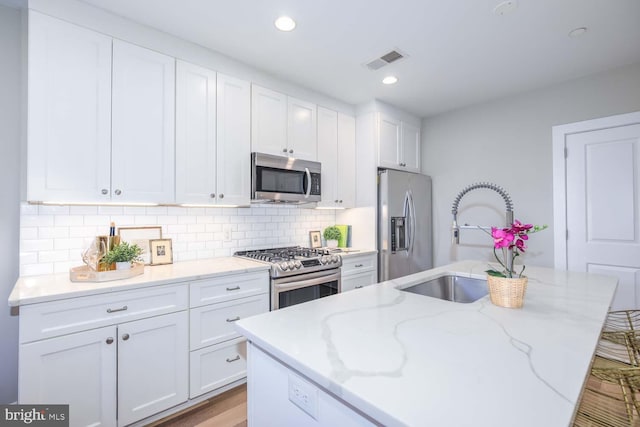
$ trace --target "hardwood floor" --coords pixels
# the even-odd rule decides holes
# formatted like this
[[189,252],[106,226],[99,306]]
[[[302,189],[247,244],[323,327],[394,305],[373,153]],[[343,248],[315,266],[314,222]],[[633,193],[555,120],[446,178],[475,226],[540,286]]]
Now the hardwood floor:
[[192,408],[175,414],[151,424],[152,427],[247,427],[247,398],[246,383],[206,401]]

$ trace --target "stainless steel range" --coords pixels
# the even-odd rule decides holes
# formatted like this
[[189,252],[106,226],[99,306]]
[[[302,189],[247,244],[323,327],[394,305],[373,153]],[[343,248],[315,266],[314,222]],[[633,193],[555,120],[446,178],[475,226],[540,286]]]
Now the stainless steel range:
[[314,249],[299,247],[285,247],[279,248],[237,252],[233,255],[267,263],[271,266],[270,272],[271,282],[271,309],[274,310],[335,294],[341,291],[340,269],[342,262],[340,255],[332,254],[326,249]]

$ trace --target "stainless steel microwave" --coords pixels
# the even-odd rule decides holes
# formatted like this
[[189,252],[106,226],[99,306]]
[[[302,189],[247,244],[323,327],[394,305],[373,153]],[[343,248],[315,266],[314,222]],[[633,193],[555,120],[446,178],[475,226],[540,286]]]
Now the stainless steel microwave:
[[303,203],[317,202],[321,200],[321,164],[317,162],[255,152],[251,154],[252,160],[252,192],[251,196],[252,202],[270,202]]

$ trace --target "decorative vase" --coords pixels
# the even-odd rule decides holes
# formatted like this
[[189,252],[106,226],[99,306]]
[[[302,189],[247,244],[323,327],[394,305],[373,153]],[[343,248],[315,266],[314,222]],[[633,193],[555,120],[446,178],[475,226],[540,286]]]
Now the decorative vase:
[[131,262],[116,262],[116,270],[126,270],[131,268]]
[[332,248],[336,248],[338,245],[338,240],[328,240],[326,241],[327,247]]
[[487,280],[491,302],[495,305],[508,308],[522,308],[527,285],[528,281],[528,277],[512,278],[507,278],[488,275]]

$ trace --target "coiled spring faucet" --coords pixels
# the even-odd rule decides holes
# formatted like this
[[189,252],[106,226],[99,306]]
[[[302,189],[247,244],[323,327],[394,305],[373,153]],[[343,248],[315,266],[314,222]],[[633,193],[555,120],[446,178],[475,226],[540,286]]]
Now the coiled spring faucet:
[[[460,227],[457,222],[458,207],[460,202],[464,195],[473,190],[478,189],[489,189],[495,191],[501,195],[505,202],[506,206],[506,227],[511,227],[514,220],[513,205],[510,195],[501,187],[495,184],[486,182],[480,182],[469,185],[459,192],[454,201],[452,207],[453,222],[452,229],[452,243],[459,244]],[[512,249],[508,249],[509,252],[506,258],[507,263],[506,267],[511,272],[513,258]],[[473,226],[469,228],[477,228],[477,226]]]

